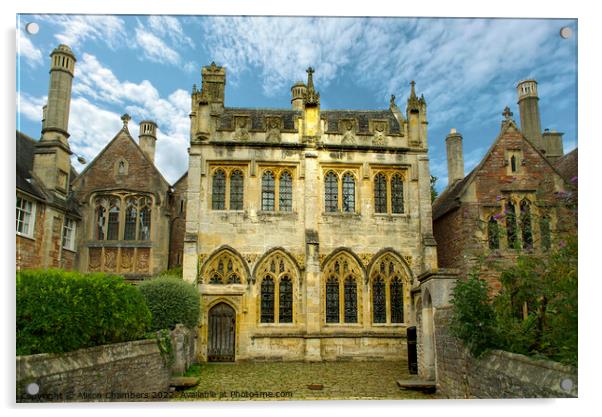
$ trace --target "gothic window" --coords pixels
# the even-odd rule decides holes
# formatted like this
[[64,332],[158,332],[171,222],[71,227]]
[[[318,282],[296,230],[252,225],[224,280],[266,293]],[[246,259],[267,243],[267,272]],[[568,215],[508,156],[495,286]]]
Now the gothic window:
[[339,323],[339,281],[335,276],[331,276],[326,283],[326,323]]
[[387,184],[386,177],[382,173],[378,173],[375,177],[374,182],[374,194],[375,204],[374,202],[375,209],[375,213],[387,213]]
[[351,173],[347,173],[343,175],[342,205],[343,204],[342,208],[343,212],[355,212],[355,181],[354,177]]
[[510,162],[511,172],[517,172],[517,160],[516,155],[512,155],[510,159]]
[[241,283],[240,277],[235,273],[234,273],[229,276],[227,284],[237,284]]
[[142,197],[139,201],[140,208],[138,236],[138,240],[150,240],[151,216],[150,199]]
[[345,323],[357,323],[357,289],[356,280],[351,276],[346,278],[344,286],[344,319]]
[[35,210],[35,203],[20,196],[17,196],[16,207],[16,231],[18,234],[30,237],[33,237],[34,232]]
[[520,209],[521,215],[520,220],[521,222],[522,240],[523,249],[531,249],[533,245],[532,226],[531,219],[530,204],[528,200],[522,200],[520,204]]
[[205,279],[204,282],[208,282],[211,284],[241,284],[245,275],[245,270],[241,262],[231,251],[224,249],[212,257],[202,268],[202,275]]
[[398,276],[392,279],[390,286],[390,295],[391,317],[391,323],[403,323],[404,319],[403,314],[404,314],[403,303],[403,285],[402,281]]
[[288,276],[284,276],[280,278],[279,289],[279,323],[292,323],[292,312],[293,308],[292,303],[293,303],[292,296],[292,284],[291,280]]
[[403,184],[403,180],[400,174],[394,174],[391,180],[391,202],[392,212],[396,214],[404,213],[404,205]]
[[373,323],[386,323],[386,311],[385,284],[382,278],[378,277],[373,281],[372,286],[372,297],[373,319]]
[[213,174],[212,187],[212,210],[225,210],[225,186],[226,184],[224,171],[218,170]]
[[292,178],[290,172],[285,171],[280,175],[279,194],[279,211],[292,211]]
[[212,275],[209,282],[211,284],[221,284],[223,283],[222,279],[219,274],[216,273]]
[[95,216],[96,221],[95,228],[95,238],[98,240],[104,240],[105,238],[106,209],[105,208],[103,199],[97,199],[96,211]]
[[540,222],[541,245],[543,250],[549,250],[551,246],[550,218],[546,215],[545,215],[541,217]]
[[136,240],[136,223],[138,215],[137,203],[135,198],[127,198],[126,201],[125,219],[124,236],[124,240]]
[[244,180],[242,172],[240,170],[236,170],[231,173],[230,180],[230,210],[243,210],[243,184]]
[[112,198],[110,202],[110,206],[108,215],[107,234],[107,240],[119,240],[119,230],[120,208],[120,200],[116,198]]
[[488,222],[488,245],[490,249],[499,249],[499,226],[497,221],[492,215]]
[[262,280],[261,287],[261,323],[274,323],[274,282],[272,278],[267,276]]
[[271,171],[265,171],[262,177],[262,211],[274,211],[275,207],[274,205],[275,199],[275,185],[274,176]]
[[336,212],[338,209],[338,176],[333,172],[331,171],[326,174],[325,179],[325,212]]
[[517,233],[516,214],[514,205],[511,201],[506,204],[506,228],[508,243],[508,248],[517,248]]

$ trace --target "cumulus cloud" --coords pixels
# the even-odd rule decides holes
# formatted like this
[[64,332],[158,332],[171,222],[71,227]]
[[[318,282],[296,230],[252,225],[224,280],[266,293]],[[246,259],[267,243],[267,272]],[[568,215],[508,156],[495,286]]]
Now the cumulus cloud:
[[173,43],[178,45],[194,47],[194,43],[190,37],[186,35],[180,22],[176,17],[170,16],[153,15],[149,17],[147,22],[152,31],[159,36],[170,39]]
[[113,49],[123,45],[127,40],[124,20],[116,16],[106,15],[57,15],[41,15],[37,18],[46,24],[58,26],[60,31],[54,36],[59,42],[64,43],[73,48],[78,48],[84,41],[95,41],[103,44]]
[[17,54],[23,58],[25,58],[25,62],[31,67],[36,67],[43,63],[43,59],[42,54],[40,49],[34,46],[30,38],[25,34],[21,28],[17,28],[17,34],[16,43]]
[[143,26],[138,26],[135,30],[135,39],[136,43],[141,50],[144,57],[151,62],[172,64],[177,66],[180,62],[180,56],[178,52],[170,47],[158,36],[147,30]]

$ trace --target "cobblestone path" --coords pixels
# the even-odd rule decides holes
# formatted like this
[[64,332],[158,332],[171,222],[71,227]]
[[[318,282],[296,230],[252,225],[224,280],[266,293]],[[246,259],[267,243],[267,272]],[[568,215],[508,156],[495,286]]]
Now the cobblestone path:
[[[397,386],[396,380],[410,378],[405,361],[371,361],[369,362],[331,362],[311,363],[289,362],[270,363],[202,364],[197,374],[200,378],[200,384],[194,389],[178,393],[176,399],[220,401],[229,400],[285,400],[342,399],[436,399],[435,395],[402,390]],[[307,387],[311,384],[323,384],[323,390],[312,390]]]

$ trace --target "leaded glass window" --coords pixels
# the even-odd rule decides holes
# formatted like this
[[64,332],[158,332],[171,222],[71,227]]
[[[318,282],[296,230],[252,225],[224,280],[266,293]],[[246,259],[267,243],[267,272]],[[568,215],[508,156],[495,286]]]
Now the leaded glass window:
[[387,188],[386,179],[384,175],[379,173],[375,176],[374,183],[374,200],[375,213],[387,213]]
[[223,284],[223,282],[221,278],[218,274],[214,274],[211,276],[210,283],[211,284]]
[[275,211],[275,185],[274,174],[270,171],[265,171],[262,176],[262,211]]
[[95,234],[95,238],[99,240],[105,240],[105,232],[106,214],[106,210],[100,198],[97,202],[96,212],[95,219],[96,217]]
[[342,206],[343,212],[355,212],[355,181],[354,177],[351,173],[347,173],[343,175]]
[[243,210],[244,184],[244,180],[242,172],[238,170],[236,170],[231,173],[230,180],[230,210]]
[[372,288],[372,297],[373,319],[373,323],[386,323],[386,309],[385,288],[385,284],[382,278],[377,278],[373,281]]
[[326,281],[326,323],[339,323],[339,282],[337,278],[332,276]]
[[263,280],[261,286],[261,323],[274,323],[274,282],[272,278],[267,275]]
[[280,178],[279,191],[279,211],[292,211],[292,178],[289,172],[286,171],[281,174]]
[[218,170],[213,174],[212,187],[212,210],[225,210],[225,191],[226,185],[225,174],[223,170]]
[[488,222],[488,245],[490,249],[499,249],[499,226],[497,221],[492,215]]
[[150,240],[151,219],[151,215],[150,200],[145,198],[139,200],[141,208],[140,207],[138,238],[140,240]]
[[551,246],[551,241],[550,222],[549,218],[545,215],[541,217],[540,222],[541,245],[542,249],[549,250]]
[[521,220],[522,242],[523,249],[531,249],[533,245],[532,227],[530,209],[530,204],[526,199],[520,202]]
[[240,277],[237,274],[233,273],[235,274],[231,274],[228,279],[228,284],[237,284],[241,283]]
[[403,283],[399,277],[395,277],[391,282],[390,287],[390,295],[391,317],[391,323],[404,323],[403,298]]
[[107,240],[116,240],[120,237],[118,236],[119,230],[120,205],[120,200],[116,199],[112,199],[110,205],[108,220],[107,231]]
[[136,223],[138,215],[136,200],[133,198],[128,198],[126,201],[125,224],[124,231],[124,240],[136,240]]
[[290,278],[288,276],[284,276],[280,279],[279,288],[279,323],[292,323],[293,305],[292,283]]
[[517,248],[517,229],[515,209],[513,202],[508,202],[506,206],[506,224],[508,244],[508,248]]
[[357,323],[357,287],[355,279],[353,277],[349,277],[345,280],[344,289],[344,319],[345,323]]
[[394,174],[391,180],[391,202],[392,212],[397,214],[404,213],[404,201],[403,178],[398,174]]
[[338,209],[338,179],[337,175],[333,172],[327,172],[325,179],[325,212],[336,212]]

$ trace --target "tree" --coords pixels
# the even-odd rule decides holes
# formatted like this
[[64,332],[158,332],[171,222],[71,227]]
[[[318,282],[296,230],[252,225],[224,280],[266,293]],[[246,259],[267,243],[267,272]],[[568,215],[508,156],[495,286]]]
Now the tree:
[[431,196],[431,202],[434,202],[438,195],[438,193],[435,188],[435,185],[438,178],[432,175],[430,177]]

